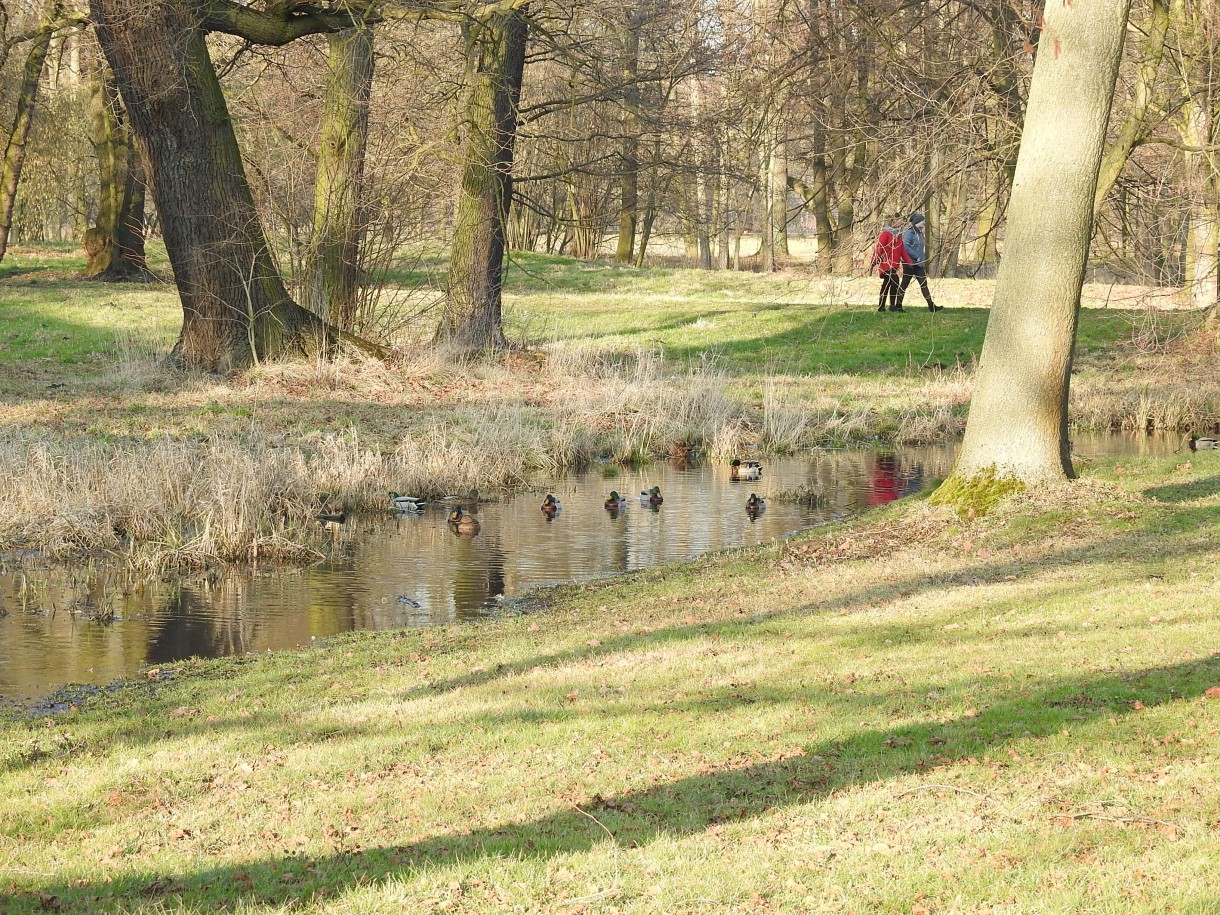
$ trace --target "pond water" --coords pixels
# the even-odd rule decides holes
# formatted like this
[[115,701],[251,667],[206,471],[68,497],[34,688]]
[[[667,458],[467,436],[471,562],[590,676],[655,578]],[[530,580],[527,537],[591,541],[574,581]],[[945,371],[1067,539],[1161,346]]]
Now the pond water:
[[[331,560],[305,570],[239,569],[212,576],[135,580],[123,570],[94,563],[54,567],[28,559],[0,565],[0,695],[12,700],[39,697],[67,683],[102,684],[155,665],[194,656],[215,657],[291,647],[345,631],[431,625],[487,618],[508,600],[534,587],[644,569],[726,548],[763,543],[924,489],[950,472],[956,444],[883,451],[820,452],[797,458],[766,460],[762,481],[733,483],[725,466],[654,464],[640,470],[603,467],[551,482],[551,489],[517,493],[477,507],[482,530],[474,537],[457,537],[446,524],[446,506],[431,505],[420,515],[357,517],[332,533],[339,540]],[[1177,438],[1100,436],[1075,441],[1080,455],[1171,453],[1180,444]],[[810,486],[824,497],[815,507],[770,499],[765,512],[753,518],[744,506],[751,491],[763,495]],[[637,493],[652,485],[660,486],[666,502],[656,510],[640,504]],[[611,488],[629,497],[627,506],[614,517],[602,505]],[[551,521],[539,510],[544,492],[560,498],[563,510]]]

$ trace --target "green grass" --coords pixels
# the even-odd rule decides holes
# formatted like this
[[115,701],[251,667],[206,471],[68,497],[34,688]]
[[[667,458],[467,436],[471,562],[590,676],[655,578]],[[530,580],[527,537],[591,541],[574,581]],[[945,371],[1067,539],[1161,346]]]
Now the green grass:
[[9,914],[42,911],[434,912],[585,911],[630,912],[1213,912],[1220,895],[1220,737],[1216,608],[1220,454],[1183,461],[1140,461],[1094,467],[1095,480],[1032,502],[1024,496],[971,523],[907,502],[787,545],[727,554],[613,581],[543,593],[533,614],[478,626],[350,636],[305,651],[180,665],[113,695],[39,718],[11,715],[0,724],[0,861]]
[[[916,302],[908,315],[877,315],[871,307],[872,281],[830,281],[797,272],[777,275],[661,268],[639,270],[561,257],[516,253],[506,285],[509,335],[528,340],[592,341],[616,347],[664,347],[671,360],[682,363],[715,353],[729,372],[754,378],[767,374],[907,374],[931,367],[969,366],[980,354],[988,310],[977,306],[951,307],[933,317]],[[16,248],[0,267],[0,367],[33,364],[75,366],[84,378],[122,356],[124,345],[132,341],[168,351],[181,319],[173,284],[100,284],[79,279],[84,261],[76,248]],[[1082,363],[1105,359],[1132,336],[1135,320],[1128,311],[1086,309],[1081,318],[1077,351]],[[989,284],[947,279],[939,282],[950,302],[987,298]],[[443,281],[443,262],[391,274],[394,282],[432,286]],[[1169,337],[1191,322],[1189,316],[1170,314],[1159,332]],[[163,250],[152,248],[153,266],[166,274]]]

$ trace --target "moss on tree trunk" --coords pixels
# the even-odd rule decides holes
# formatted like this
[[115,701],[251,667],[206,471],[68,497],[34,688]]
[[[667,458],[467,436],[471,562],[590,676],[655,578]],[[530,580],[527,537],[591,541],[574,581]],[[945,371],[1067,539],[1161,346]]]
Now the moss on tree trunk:
[[518,105],[523,78],[528,25],[525,7],[505,13],[496,13],[468,28],[469,52],[472,56],[473,76],[463,127],[465,138],[462,175],[448,278],[448,294],[437,336],[438,341],[475,349],[499,348],[507,345],[502,326],[501,301],[506,245],[506,228],[512,196],[512,169],[518,119]]
[[96,74],[94,141],[98,157],[99,181],[98,215],[95,225],[84,233],[83,243],[88,259],[84,275],[96,279],[118,281],[141,278],[146,275],[144,236],[145,191],[142,164],[111,74],[104,61],[99,61]]
[[361,26],[330,35],[323,121],[316,179],[308,304],[318,314],[344,330],[352,330],[359,299],[359,250],[364,228],[363,183],[369,124],[369,110],[374,64],[372,27]]

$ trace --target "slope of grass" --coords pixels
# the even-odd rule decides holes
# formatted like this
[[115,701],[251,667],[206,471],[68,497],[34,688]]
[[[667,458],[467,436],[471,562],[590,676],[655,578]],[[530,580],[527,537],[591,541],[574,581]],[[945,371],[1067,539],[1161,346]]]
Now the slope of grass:
[[1220,895],[1220,657],[1215,603],[1220,565],[1220,454],[1103,465],[1073,488],[1005,501],[990,516],[969,522],[908,502],[782,546],[725,554],[616,581],[543,593],[533,614],[472,627],[349,636],[305,651],[162,668],[127,690],[35,717],[14,711],[0,722],[0,861],[7,912],[516,912],[1213,912]]

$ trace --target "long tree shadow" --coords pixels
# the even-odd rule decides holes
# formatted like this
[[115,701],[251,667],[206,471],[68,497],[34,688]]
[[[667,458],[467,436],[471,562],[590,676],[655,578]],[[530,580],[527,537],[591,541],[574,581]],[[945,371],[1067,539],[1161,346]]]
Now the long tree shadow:
[[1220,494],[1220,475],[1216,475],[1188,483],[1161,485],[1142,490],[1144,495],[1166,503],[1179,503],[1207,498]]
[[502,857],[545,860],[558,855],[586,852],[607,840],[607,831],[621,847],[641,846],[659,837],[695,834],[708,827],[818,800],[837,790],[916,774],[944,760],[989,754],[1013,742],[1040,738],[1063,730],[1200,695],[1220,676],[1220,659],[1204,656],[1177,664],[1098,678],[1063,678],[1032,695],[1019,695],[959,719],[916,724],[889,730],[865,730],[843,739],[813,743],[797,754],[781,753],[772,759],[745,758],[726,761],[706,773],[608,797],[596,795],[583,804],[555,809],[542,817],[370,848],[352,849],[312,858],[288,854],[176,874],[149,868],[110,880],[51,882],[14,901],[32,907],[53,896],[62,904],[85,899],[104,909],[147,905],[155,896],[181,910],[291,904],[321,891],[331,894],[408,875],[422,867]]

